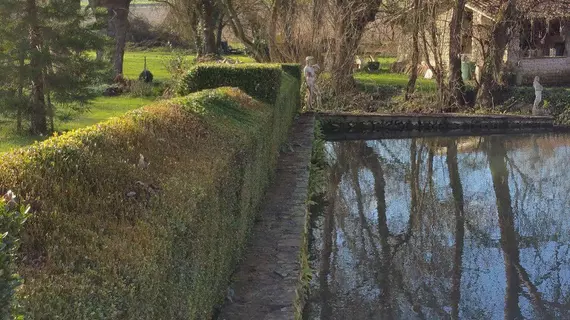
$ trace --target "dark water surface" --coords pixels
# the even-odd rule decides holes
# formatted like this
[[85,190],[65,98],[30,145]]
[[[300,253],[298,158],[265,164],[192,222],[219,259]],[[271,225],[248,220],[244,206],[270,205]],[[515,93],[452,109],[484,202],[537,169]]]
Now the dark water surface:
[[327,197],[324,207],[313,213],[311,260],[315,272],[304,318],[312,319],[570,319],[570,135],[505,135],[500,136],[329,142],[326,147],[330,166],[327,173]]

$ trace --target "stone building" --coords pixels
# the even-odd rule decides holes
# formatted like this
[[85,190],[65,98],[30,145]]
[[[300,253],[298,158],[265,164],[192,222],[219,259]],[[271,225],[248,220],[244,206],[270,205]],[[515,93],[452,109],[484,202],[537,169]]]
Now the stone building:
[[[535,76],[540,76],[543,83],[551,85],[570,83],[570,5],[562,1],[550,0],[539,1],[527,0],[519,0],[519,11],[523,14],[524,18],[517,22],[516,30],[511,36],[504,57],[507,70],[511,71],[518,84],[530,84]],[[467,2],[463,23],[464,32],[462,42],[463,59],[473,63],[480,68],[483,64],[485,45],[498,11],[500,0],[471,0]],[[439,47],[443,55],[448,54],[450,37],[449,30],[452,14],[452,9],[450,8],[439,13],[437,24],[439,36]],[[448,65],[449,61],[448,57],[443,57],[443,62]]]

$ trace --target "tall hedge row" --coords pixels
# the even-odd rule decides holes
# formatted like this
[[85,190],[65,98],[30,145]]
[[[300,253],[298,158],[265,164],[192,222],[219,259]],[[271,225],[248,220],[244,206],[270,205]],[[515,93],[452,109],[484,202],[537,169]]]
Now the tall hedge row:
[[223,302],[230,276],[243,252],[246,240],[275,167],[280,144],[284,141],[299,100],[299,82],[288,74],[280,73],[280,87],[271,106],[254,99],[237,89],[223,88],[203,91],[172,100],[160,102],[98,125],[53,138],[27,148],[0,155],[0,192],[11,189],[31,205],[35,213],[25,226],[17,268],[24,281],[18,292],[20,308],[26,319],[210,319],[216,305]]
[[178,86],[178,94],[182,96],[191,93],[206,89],[210,89],[220,87],[238,87],[249,95],[262,101],[269,103],[274,103],[278,95],[280,86],[281,76],[281,66],[277,64],[241,64],[237,65],[215,64],[199,64],[191,68],[183,77]]

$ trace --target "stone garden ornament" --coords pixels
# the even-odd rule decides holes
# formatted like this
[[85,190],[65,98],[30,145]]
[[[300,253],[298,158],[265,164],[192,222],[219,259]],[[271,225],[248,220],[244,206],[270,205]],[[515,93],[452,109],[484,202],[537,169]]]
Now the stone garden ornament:
[[539,107],[542,100],[542,95],[543,87],[540,83],[540,79],[537,75],[534,80],[533,86],[535,91],[535,99],[532,111],[533,116],[534,115],[540,115],[541,113]]
[[314,63],[314,58],[310,56],[305,58],[306,64],[304,68],[304,75],[308,90],[309,91],[308,104],[310,108],[314,108],[314,104],[320,105],[320,98],[318,90],[316,83],[317,77],[317,73],[320,69],[319,65]]

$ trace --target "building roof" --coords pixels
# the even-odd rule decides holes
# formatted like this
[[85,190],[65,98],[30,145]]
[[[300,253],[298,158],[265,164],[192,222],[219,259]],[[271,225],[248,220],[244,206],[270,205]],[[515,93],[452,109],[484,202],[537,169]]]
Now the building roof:
[[[553,18],[560,17],[570,17],[570,0],[518,0],[518,9],[526,16],[530,18],[540,18],[549,17]],[[473,10],[478,11],[485,15],[489,16],[491,18],[495,17],[498,12],[501,5],[508,0],[469,0],[468,5]]]

